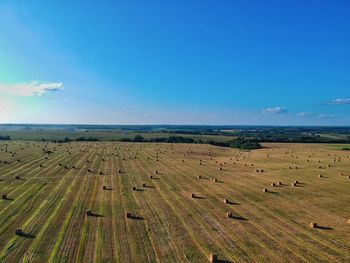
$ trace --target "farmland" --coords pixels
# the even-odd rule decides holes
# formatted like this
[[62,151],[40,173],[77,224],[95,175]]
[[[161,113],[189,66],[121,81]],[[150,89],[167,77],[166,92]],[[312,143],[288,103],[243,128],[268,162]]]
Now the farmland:
[[[0,200],[0,262],[208,262],[210,255],[216,255],[221,262],[350,262],[350,153],[327,144],[264,144],[264,149],[248,151],[198,144],[178,144],[99,142],[73,142],[61,144],[47,142],[19,141],[2,141],[0,145],[0,194],[7,196]],[[311,222],[316,223],[314,228],[310,227]]]

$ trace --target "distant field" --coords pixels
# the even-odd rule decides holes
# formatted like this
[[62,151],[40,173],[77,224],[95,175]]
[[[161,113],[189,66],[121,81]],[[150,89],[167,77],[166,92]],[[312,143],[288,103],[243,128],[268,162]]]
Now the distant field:
[[[337,150],[332,145],[312,144],[265,144],[266,148],[250,152],[205,145],[103,142],[79,143],[75,142],[59,145],[50,142],[0,142],[0,195],[6,194],[7,198],[0,200],[0,262],[208,262],[210,254],[217,255],[220,262],[350,262],[350,226],[347,222],[350,218],[350,152]],[[317,223],[318,227],[310,228],[311,221]],[[19,234],[15,234],[15,229],[23,229]],[[53,151],[49,156],[43,149]],[[105,136],[117,136],[107,132]],[[19,132],[10,136],[20,136]]]
[[328,146],[333,149],[336,149],[341,150],[345,148],[349,148],[350,150],[350,144],[329,144]]
[[209,135],[201,135],[166,133],[158,133],[148,132],[144,133],[140,132],[132,132],[110,131],[52,131],[48,130],[40,131],[26,131],[20,130],[18,131],[0,131],[0,135],[9,135],[12,140],[19,140],[40,141],[44,139],[48,141],[57,140],[62,140],[66,137],[73,139],[81,137],[92,137],[107,141],[116,141],[125,138],[133,139],[136,135],[140,135],[147,139],[154,138],[159,138],[168,137],[173,135],[178,136],[190,137],[196,139],[209,140],[213,140],[223,142],[236,138],[235,136]]
[[346,140],[344,139],[348,138],[349,134],[316,134],[322,137],[323,138],[325,138],[335,140]]

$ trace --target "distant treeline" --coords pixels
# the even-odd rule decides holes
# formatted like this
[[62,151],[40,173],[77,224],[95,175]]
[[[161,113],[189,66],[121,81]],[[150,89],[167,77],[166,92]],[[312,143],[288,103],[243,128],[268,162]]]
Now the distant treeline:
[[173,136],[156,138],[152,138],[148,140],[146,140],[143,136],[139,135],[136,135],[134,139],[126,138],[121,139],[120,141],[125,142],[144,142],[167,143],[191,143],[208,144],[217,146],[234,148],[245,149],[257,149],[261,148],[261,146],[259,142],[250,139],[240,138],[234,139],[227,142],[221,142],[210,140],[205,141],[205,140],[200,139],[196,140],[190,137],[178,136]]
[[180,136],[174,136],[154,138],[147,140],[142,136],[141,135],[137,135],[133,138],[135,139],[125,138],[124,138],[119,141],[128,142],[151,142],[162,143],[160,142],[167,143],[195,143],[195,141],[193,138]]
[[290,132],[284,131],[286,132],[266,131],[258,131],[254,132],[240,132],[240,135],[246,138],[250,138],[258,142],[274,142],[305,143],[350,143],[350,136],[345,136],[342,138],[330,138],[323,136],[318,135],[320,134],[303,134],[299,132]]
[[[93,137],[79,137],[74,139],[68,138],[70,137],[66,137],[62,140],[52,140],[53,142],[60,143],[65,143],[75,141],[83,142],[86,141],[86,142],[101,141],[97,138]],[[44,139],[42,139],[42,141],[47,141]]]
[[11,140],[11,137],[9,135],[3,136],[0,135],[0,140]]

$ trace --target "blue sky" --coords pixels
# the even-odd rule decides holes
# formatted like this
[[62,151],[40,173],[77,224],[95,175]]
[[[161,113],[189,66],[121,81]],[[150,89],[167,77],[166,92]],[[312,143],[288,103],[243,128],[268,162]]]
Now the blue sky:
[[199,0],[159,1],[86,1],[1,0],[0,5],[0,123],[87,123],[110,124],[257,124],[280,125],[350,125],[350,3],[346,1],[232,1],[228,0],[212,1]]

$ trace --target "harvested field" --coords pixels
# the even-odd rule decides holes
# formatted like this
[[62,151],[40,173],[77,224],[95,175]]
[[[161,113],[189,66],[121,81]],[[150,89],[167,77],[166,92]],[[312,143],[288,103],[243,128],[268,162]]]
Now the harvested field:
[[[218,262],[350,262],[350,195],[350,153],[327,145],[315,144],[265,144],[265,148],[249,152],[206,145],[104,142],[74,142],[63,144],[39,142],[14,142],[0,142],[0,195],[7,197],[0,199],[0,262],[208,262],[217,258]],[[317,223],[310,227],[310,222]]]

